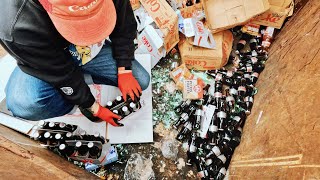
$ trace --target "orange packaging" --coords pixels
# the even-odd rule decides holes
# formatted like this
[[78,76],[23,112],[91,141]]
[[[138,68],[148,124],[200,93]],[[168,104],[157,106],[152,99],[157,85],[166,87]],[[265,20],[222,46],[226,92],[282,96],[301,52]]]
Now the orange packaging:
[[203,93],[203,84],[204,84],[202,79],[198,78],[194,79],[185,79],[184,81],[183,94],[183,98],[186,99],[190,99],[194,100],[201,99],[203,98],[204,91]]
[[183,64],[181,65],[175,69],[170,73],[170,77],[173,79],[176,84],[177,88],[182,91],[184,86],[184,80],[187,79],[193,79],[194,77],[194,76],[188,69],[185,64]]

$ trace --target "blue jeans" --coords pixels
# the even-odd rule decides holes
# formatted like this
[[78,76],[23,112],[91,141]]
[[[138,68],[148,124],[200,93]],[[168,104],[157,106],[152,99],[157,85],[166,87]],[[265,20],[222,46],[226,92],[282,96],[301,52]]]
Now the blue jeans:
[[[33,76],[31,76],[21,71],[19,67],[16,67],[12,74],[6,87],[6,101],[7,107],[13,114],[15,116],[30,120],[38,120],[51,118],[61,116],[67,114],[76,106],[67,102],[53,86]],[[116,62],[113,58],[110,44],[106,43],[97,56],[89,62],[81,67],[86,79],[91,76],[91,83],[117,86],[118,83],[117,78],[117,67]],[[134,76],[137,80],[143,90],[147,88],[150,81],[150,77],[147,71],[135,60],[132,63],[132,71]],[[85,81],[89,84],[90,82]]]

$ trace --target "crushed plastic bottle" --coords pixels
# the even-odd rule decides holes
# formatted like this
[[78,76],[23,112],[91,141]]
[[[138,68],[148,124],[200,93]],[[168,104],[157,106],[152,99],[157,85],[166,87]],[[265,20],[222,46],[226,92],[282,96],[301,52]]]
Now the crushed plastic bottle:
[[137,153],[133,153],[129,159],[128,158],[127,164],[125,168],[124,179],[127,180],[153,180],[155,179],[155,175],[153,170],[152,168],[153,164],[151,160],[144,157]]
[[166,138],[168,139],[163,139],[161,149],[163,156],[168,159],[175,160],[177,159],[178,149],[178,145],[179,143],[174,139],[170,139]]

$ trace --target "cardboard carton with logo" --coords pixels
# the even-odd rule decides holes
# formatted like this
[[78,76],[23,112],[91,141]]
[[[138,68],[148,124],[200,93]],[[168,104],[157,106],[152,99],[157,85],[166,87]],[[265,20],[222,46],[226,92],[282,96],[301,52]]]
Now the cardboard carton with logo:
[[245,24],[251,19],[265,12],[270,9],[270,6],[268,0],[210,0],[203,0],[203,3],[206,16],[207,24],[210,30],[214,33],[224,30],[229,29],[236,26]]
[[224,66],[228,61],[228,59],[232,49],[233,40],[233,36],[231,32],[227,30],[214,34],[213,35],[214,39],[216,43],[216,48],[214,49],[210,49],[194,46],[186,39],[182,36],[181,35],[181,40],[178,44],[182,60],[186,65],[189,69],[206,70],[211,70],[218,69]]
[[[177,15],[165,0],[140,0],[142,6],[139,10],[143,7],[145,10],[155,23],[145,23],[141,29],[139,29],[143,31],[138,35],[138,49],[134,52],[137,54],[142,54],[147,53],[151,55],[152,59],[152,67],[154,67],[163,56],[164,58],[167,53],[179,42],[178,23],[178,17]],[[146,16],[142,17],[138,17],[142,23],[142,18],[146,18]]]
[[270,9],[266,12],[256,17],[252,22],[253,23],[266,26],[270,26],[279,29],[281,28],[284,22],[287,17],[291,16],[294,8],[294,1],[292,0],[269,0],[270,5]]
[[163,35],[164,47],[167,53],[179,42],[178,23],[178,17],[171,7],[166,1],[167,0],[140,0],[141,3],[146,10],[153,19],[158,27],[161,31]]

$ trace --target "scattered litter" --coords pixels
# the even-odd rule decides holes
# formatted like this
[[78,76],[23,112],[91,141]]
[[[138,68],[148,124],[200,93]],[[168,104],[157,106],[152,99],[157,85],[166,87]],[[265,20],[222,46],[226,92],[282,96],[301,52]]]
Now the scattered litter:
[[155,175],[153,170],[152,168],[153,164],[151,160],[152,159],[148,159],[140,155],[141,154],[133,153],[129,159],[128,158],[127,164],[125,168],[124,179],[127,180],[151,180],[155,179]]
[[161,150],[164,157],[168,159],[175,160],[177,159],[178,149],[179,142],[174,139],[164,139],[162,142]]

